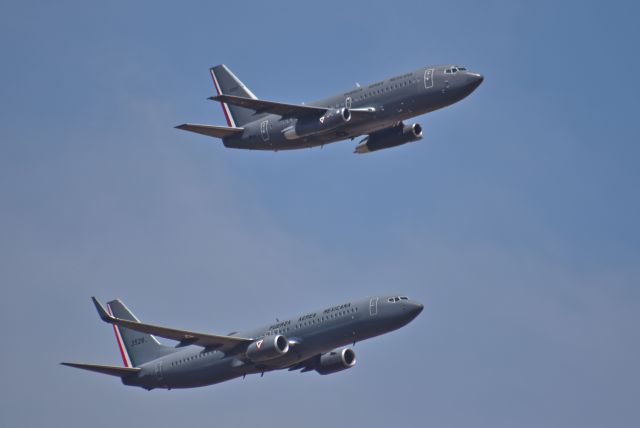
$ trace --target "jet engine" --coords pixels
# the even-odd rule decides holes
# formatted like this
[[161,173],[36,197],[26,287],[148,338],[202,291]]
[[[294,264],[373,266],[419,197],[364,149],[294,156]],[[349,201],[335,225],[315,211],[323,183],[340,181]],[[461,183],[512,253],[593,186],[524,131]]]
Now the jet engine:
[[287,353],[289,349],[289,343],[287,338],[282,335],[276,335],[274,336],[266,336],[251,343],[247,349],[246,353],[246,357],[255,362],[260,362],[270,360],[281,356]]
[[416,141],[422,139],[422,129],[420,125],[416,123],[409,125],[401,124],[392,128],[379,131],[371,134],[362,140],[356,147],[354,152],[360,154],[376,151],[382,149],[394,147],[410,142]]
[[316,117],[299,119],[295,124],[283,130],[283,134],[286,139],[292,140],[312,135],[325,133],[335,129],[347,123],[351,120],[351,112],[346,108],[328,110],[324,115],[319,118]]
[[322,375],[332,374],[355,366],[356,362],[356,355],[352,348],[342,348],[344,349],[334,350],[328,353],[322,354],[319,358],[316,364],[315,370]]

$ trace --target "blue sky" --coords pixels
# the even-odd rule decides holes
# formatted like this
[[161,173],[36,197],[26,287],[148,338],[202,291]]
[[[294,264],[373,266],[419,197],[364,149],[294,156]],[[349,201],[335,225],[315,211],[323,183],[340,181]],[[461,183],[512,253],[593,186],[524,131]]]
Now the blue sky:
[[[435,2],[397,1],[373,6],[368,2],[237,2],[233,4],[132,2],[23,2],[0,3],[0,98],[0,274],[4,295],[0,303],[0,319],[6,328],[1,357],[0,426],[68,425],[106,427],[118,422],[161,426],[214,423],[221,426],[273,425],[266,416],[281,413],[284,426],[340,424],[375,427],[410,424],[450,427],[638,426],[640,293],[639,106],[636,6],[633,2]],[[357,345],[358,367],[337,375],[274,373],[190,391],[145,391],[121,386],[117,380],[57,366],[63,360],[120,364],[112,331],[98,319],[88,297],[121,298],[145,321],[222,333],[365,295],[400,291],[425,303],[425,312],[403,330]],[[286,102],[307,101],[429,64],[458,63],[485,75],[484,85],[461,103],[417,119],[426,134],[421,142],[362,156],[352,154],[355,142],[341,142],[318,149],[273,153],[226,150],[218,141],[172,129],[182,122],[224,124],[219,106],[205,99],[214,92],[207,68],[225,62],[259,97]]]

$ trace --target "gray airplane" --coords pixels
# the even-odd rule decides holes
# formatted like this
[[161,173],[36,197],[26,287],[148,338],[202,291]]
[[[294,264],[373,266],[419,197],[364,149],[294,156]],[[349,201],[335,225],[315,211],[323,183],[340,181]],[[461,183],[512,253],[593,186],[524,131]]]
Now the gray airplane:
[[[218,335],[164,327],[140,322],[120,300],[109,301],[106,310],[96,299],[92,298],[102,320],[113,325],[120,353],[125,367],[62,362],[64,365],[119,377],[125,385],[138,386],[148,390],[159,388],[188,388],[209,385],[252,374],[281,369],[308,371],[314,370],[323,375],[334,373],[353,367],[356,362],[355,352],[348,345],[398,329],[413,320],[424,309],[421,304],[402,296],[376,296],[318,310],[248,331]],[[162,345],[155,336],[178,341],[176,346]]]
[[314,147],[366,135],[355,147],[355,153],[366,153],[415,141],[422,139],[422,128],[418,123],[404,125],[403,121],[450,105],[463,99],[475,90],[483,82],[483,76],[469,71],[464,67],[452,65],[430,66],[364,86],[358,85],[355,89],[308,104],[289,104],[258,99],[224,64],[209,69],[218,95],[208,98],[221,103],[228,126],[189,124],[180,125],[176,128],[223,139],[224,146],[231,148],[276,151]]

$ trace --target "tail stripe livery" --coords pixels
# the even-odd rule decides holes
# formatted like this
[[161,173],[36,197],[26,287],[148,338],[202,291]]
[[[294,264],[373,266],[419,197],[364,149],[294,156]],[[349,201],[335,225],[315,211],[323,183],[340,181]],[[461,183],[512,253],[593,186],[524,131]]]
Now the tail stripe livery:
[[[235,120],[234,121],[228,106],[226,102],[220,102],[227,122],[228,127],[236,128]],[[210,72],[218,95],[222,95],[222,91],[215,75],[214,69],[211,67]]]
[[[112,324],[114,332],[123,362],[124,366],[128,368],[133,366],[131,363],[131,361],[122,339],[118,325]],[[111,305],[107,303],[107,308],[109,315],[113,316]]]
[[[210,72],[218,95],[229,95],[251,100],[256,100],[257,98],[242,81],[241,81],[223,64],[210,68]],[[222,108],[227,121],[227,125],[233,128],[240,127],[257,120],[262,116],[251,109],[236,105],[224,100],[217,100],[221,102]]]

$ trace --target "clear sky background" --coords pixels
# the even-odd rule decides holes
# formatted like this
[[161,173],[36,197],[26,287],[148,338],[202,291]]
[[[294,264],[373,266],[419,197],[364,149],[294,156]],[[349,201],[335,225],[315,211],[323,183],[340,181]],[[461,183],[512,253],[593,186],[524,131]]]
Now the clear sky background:
[[[4,334],[0,354],[0,426],[115,426],[324,427],[330,424],[364,427],[413,426],[452,427],[636,427],[640,425],[640,185],[638,9],[634,2],[397,1],[389,2],[6,2],[0,4],[0,310]],[[99,320],[89,298],[122,298],[143,320],[222,334],[368,294],[403,292],[425,304],[425,310],[413,323],[394,333],[356,345],[357,367],[332,376],[278,372],[193,390],[148,391],[122,386],[117,379],[59,366],[60,360],[121,364],[111,329]],[[486,75],[483,85],[464,102],[417,119],[424,127],[423,141],[362,156],[351,154],[356,142],[341,142],[318,149],[275,153],[226,150],[218,140],[172,129],[183,122],[224,124],[220,106],[205,99],[214,93],[207,67],[225,62],[259,97],[286,102],[308,101],[430,64],[457,63]]]

